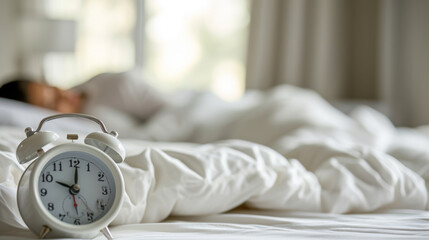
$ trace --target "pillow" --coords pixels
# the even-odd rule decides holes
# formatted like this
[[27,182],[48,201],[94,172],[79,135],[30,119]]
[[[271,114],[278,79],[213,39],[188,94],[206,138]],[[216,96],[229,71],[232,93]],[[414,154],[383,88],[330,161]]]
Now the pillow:
[[[5,126],[22,127],[23,130],[27,127],[37,128],[41,120],[46,117],[51,115],[58,114],[57,112],[21,102],[4,98],[0,98],[0,125]],[[77,133],[98,131],[95,127],[95,123],[88,121],[84,121],[80,119],[69,118],[67,119],[60,119],[55,122],[55,124],[48,123],[44,124],[42,129],[61,132],[65,132],[67,130]]]

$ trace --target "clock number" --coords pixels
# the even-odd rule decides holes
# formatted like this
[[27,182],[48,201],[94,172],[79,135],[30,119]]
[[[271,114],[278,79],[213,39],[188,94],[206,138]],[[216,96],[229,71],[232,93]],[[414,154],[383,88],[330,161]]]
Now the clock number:
[[46,196],[47,194],[47,189],[43,188],[40,190],[41,197],[42,196]]
[[62,164],[60,161],[58,164],[58,167],[57,167],[57,163],[54,163],[53,166],[54,166],[53,171],[57,171],[57,168],[58,168],[58,171],[62,171]]
[[60,212],[59,217],[59,218],[62,222],[63,221],[66,215],[65,214],[61,214]]
[[104,173],[103,172],[99,172],[98,175],[98,181],[104,182],[104,178],[103,180],[104,176]]
[[50,173],[49,171],[45,176],[45,173],[42,174],[42,182],[51,182],[53,181],[53,177]]
[[93,219],[94,213],[90,212],[87,212],[87,217],[88,221],[93,222]]
[[108,194],[108,190],[106,186],[102,186],[102,195],[107,195]]
[[70,165],[68,166],[72,167],[79,168],[80,161],[76,159],[70,159],[69,161]]
[[80,224],[80,219],[75,219],[74,224],[76,225],[80,225],[81,223]]
[[87,172],[90,172],[90,163],[88,163],[87,166]]
[[102,199],[98,199],[97,202],[98,207],[103,211],[104,211],[105,207],[107,204],[104,204]]
[[54,209],[54,204],[52,203],[48,203],[48,209],[49,211],[53,211]]

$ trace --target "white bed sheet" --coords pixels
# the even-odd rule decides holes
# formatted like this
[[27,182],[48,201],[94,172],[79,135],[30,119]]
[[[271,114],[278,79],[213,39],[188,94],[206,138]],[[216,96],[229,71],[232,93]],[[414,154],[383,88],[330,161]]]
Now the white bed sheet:
[[[131,224],[112,227],[111,231],[116,240],[127,239],[173,239],[177,240],[186,239],[259,239],[263,240],[272,239],[429,239],[429,213],[425,211],[409,210],[391,210],[379,213],[363,214],[338,214],[270,211],[236,210],[227,213],[196,217],[178,217],[170,218],[163,222],[158,223]],[[14,239],[19,240],[34,239],[34,235],[27,230],[6,232],[0,239]],[[105,240],[100,233],[95,240]]]
[[[140,238],[145,239],[229,239],[342,238],[395,238],[399,239],[427,237],[428,213],[423,210],[429,209],[429,138],[418,129],[396,129],[383,115],[365,107],[347,116],[334,109],[316,94],[286,86],[282,86],[266,94],[256,93],[235,104],[226,104],[206,95],[197,95],[190,98],[181,106],[163,111],[141,127],[132,130],[128,138],[123,140],[127,153],[127,160],[119,166],[123,172],[126,186],[126,198],[120,213],[114,222],[113,233],[120,239]],[[23,129],[4,126],[0,128],[0,184],[0,236],[12,240],[12,236],[30,238],[35,236],[25,228],[16,207],[16,186],[24,167],[17,163],[14,154],[17,145],[24,138]],[[256,211],[243,210],[220,214],[242,204],[260,210]],[[356,215],[343,215],[313,212],[356,213],[368,213]],[[248,140],[219,142],[219,140],[233,138]],[[166,141],[170,143],[144,141],[140,139]],[[386,213],[372,213],[372,211],[390,210]],[[296,211],[311,211],[314,213],[296,213]],[[276,208],[279,212],[265,210]],[[190,144],[176,141],[195,142]]]

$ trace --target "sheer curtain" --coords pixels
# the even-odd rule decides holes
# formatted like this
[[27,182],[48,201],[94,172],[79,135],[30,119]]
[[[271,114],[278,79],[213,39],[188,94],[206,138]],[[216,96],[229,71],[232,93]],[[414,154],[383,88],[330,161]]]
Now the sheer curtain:
[[265,89],[279,84],[286,83],[313,89],[329,100],[364,100],[385,105],[385,112],[399,125],[416,125],[429,123],[429,111],[424,111],[423,106],[429,99],[421,88],[429,90],[429,74],[427,64],[429,60],[428,45],[429,28],[425,26],[428,22],[429,1],[419,0],[262,0],[255,0],[252,7],[246,84],[247,88]]

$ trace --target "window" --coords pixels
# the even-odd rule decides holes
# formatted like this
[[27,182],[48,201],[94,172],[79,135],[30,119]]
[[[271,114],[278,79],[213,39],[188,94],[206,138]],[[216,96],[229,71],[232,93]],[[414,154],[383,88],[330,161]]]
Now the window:
[[52,83],[61,87],[69,87],[87,80],[97,74],[104,72],[117,72],[126,71],[131,69],[135,66],[134,29],[136,14],[133,0],[101,0],[67,1],[45,0],[45,13],[48,18],[55,19],[68,19],[75,22],[76,26],[76,40],[75,51],[70,53],[58,52],[48,52],[44,58],[44,71],[47,79]]
[[[101,72],[116,72],[129,70],[136,66],[137,49],[136,45],[143,46],[143,68],[150,77],[148,81],[162,90],[169,91],[187,88],[212,91],[222,98],[228,100],[239,98],[244,91],[245,65],[249,19],[249,0],[138,0],[101,0],[69,1],[43,0],[46,17],[53,19],[67,19],[76,22],[76,41],[75,52],[46,52],[44,59],[44,72],[49,81],[61,87],[69,87],[84,81]],[[137,22],[137,8],[140,3],[143,7],[143,23],[141,27]],[[136,44],[135,40],[134,31],[142,31],[142,42]]]
[[145,8],[146,16],[144,51],[145,55],[144,65],[147,72],[154,77],[152,83],[163,89],[170,90],[184,88],[211,90],[223,99],[230,100],[238,98],[244,92],[245,66],[245,57],[247,45],[247,36],[249,20],[249,0],[243,0],[154,0],[146,0]]

